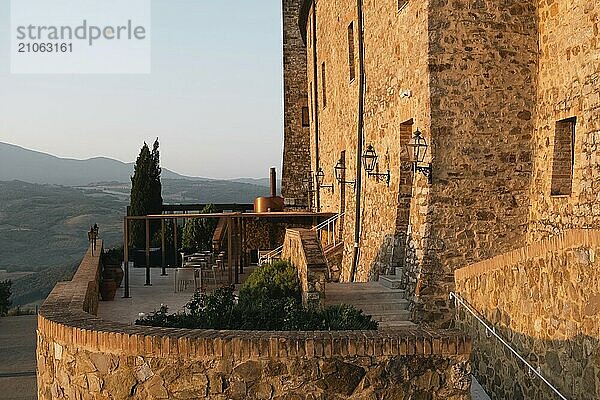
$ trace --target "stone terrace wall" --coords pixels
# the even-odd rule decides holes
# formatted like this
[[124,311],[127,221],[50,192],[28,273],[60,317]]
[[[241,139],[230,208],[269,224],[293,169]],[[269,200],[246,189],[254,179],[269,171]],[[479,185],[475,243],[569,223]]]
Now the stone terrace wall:
[[101,262],[88,251],[73,281],[57,285],[40,310],[38,322],[38,387],[40,399],[186,399],[197,398],[220,399],[397,399],[402,398],[469,399],[470,340],[458,332],[415,329],[395,331],[315,332],[243,332],[155,328],[125,325],[102,320],[87,312],[94,312],[97,305],[97,277]]
[[[600,267],[600,231],[573,230],[564,235],[455,271],[457,292],[495,328],[523,356],[569,399],[600,399],[600,276],[597,271]],[[525,367],[493,338],[488,338],[479,323],[461,307],[459,311],[458,323],[467,334],[474,338],[474,374],[494,399],[554,399],[558,398],[536,376],[527,374]]]
[[287,229],[282,254],[282,259],[289,260],[297,269],[302,288],[303,302],[309,304],[323,305],[325,298],[325,284],[328,279],[328,268],[326,259],[321,245],[318,239],[316,231],[308,229]]

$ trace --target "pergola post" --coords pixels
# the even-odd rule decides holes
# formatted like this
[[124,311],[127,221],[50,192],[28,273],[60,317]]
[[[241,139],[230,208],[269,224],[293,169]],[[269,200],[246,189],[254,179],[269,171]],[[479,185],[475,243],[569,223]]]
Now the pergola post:
[[124,244],[123,242],[124,258],[124,294],[123,298],[130,298],[129,277],[129,236],[128,232],[129,222],[128,216],[124,218],[123,232]]
[[174,242],[174,267],[177,268],[178,266],[178,249],[177,245],[178,241],[178,235],[177,218],[173,218]]
[[240,230],[239,228],[240,220],[241,219],[237,218],[234,220],[235,232],[235,257],[234,261],[235,265],[235,284],[239,284],[239,275],[240,257],[241,253],[240,249],[241,243]]
[[165,220],[161,218],[161,255],[162,271],[161,275],[163,276],[167,276],[166,269],[166,256],[165,235]]
[[145,286],[151,286],[150,275],[150,220],[147,218],[145,218],[145,223],[146,245],[146,279]]
[[233,270],[233,257],[232,252],[233,248],[232,243],[232,238],[233,220],[232,218],[228,218],[227,228],[228,232],[228,249],[227,253],[228,265],[228,283],[232,285],[233,278],[232,274]]

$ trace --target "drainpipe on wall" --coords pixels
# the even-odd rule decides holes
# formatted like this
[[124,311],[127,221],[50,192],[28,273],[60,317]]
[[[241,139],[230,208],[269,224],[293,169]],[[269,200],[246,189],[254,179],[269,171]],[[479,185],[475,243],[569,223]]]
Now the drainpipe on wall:
[[[312,37],[313,59],[313,71],[314,75],[313,80],[313,84],[310,88],[311,92],[314,90],[313,94],[314,108],[315,145],[315,174],[319,171],[320,165],[319,138],[319,117],[318,84],[318,68],[317,45],[317,28],[316,5],[316,0],[313,0],[312,5],[313,10],[312,21]],[[315,195],[316,211],[320,212],[320,186],[317,179]]]
[[353,253],[353,257],[350,276],[351,282],[354,282],[359,256],[359,247],[361,227],[361,222],[360,218],[361,212],[361,198],[362,176],[362,157],[364,130],[364,96],[365,82],[364,49],[364,27],[363,4],[363,0],[357,0],[358,36],[359,58],[359,84],[358,123],[357,145],[356,162],[356,175],[355,192],[356,196],[355,225],[355,233]]

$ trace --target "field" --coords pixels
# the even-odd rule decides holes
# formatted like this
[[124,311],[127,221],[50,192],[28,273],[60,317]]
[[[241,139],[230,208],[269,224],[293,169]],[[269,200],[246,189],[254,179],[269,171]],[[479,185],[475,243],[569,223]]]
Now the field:
[[[70,279],[88,244],[87,233],[94,222],[100,226],[100,236],[105,242],[106,248],[122,244],[122,223],[129,200],[129,184],[113,183],[96,184],[77,188],[61,186],[31,184],[18,181],[0,182],[0,272],[0,279],[13,278],[13,303],[22,305],[38,302],[46,296],[58,281]],[[255,197],[265,195],[268,189],[262,186],[239,182],[212,180],[195,181],[178,179],[174,180],[163,180],[163,195],[165,203],[251,203]],[[30,272],[18,278],[18,272]]]

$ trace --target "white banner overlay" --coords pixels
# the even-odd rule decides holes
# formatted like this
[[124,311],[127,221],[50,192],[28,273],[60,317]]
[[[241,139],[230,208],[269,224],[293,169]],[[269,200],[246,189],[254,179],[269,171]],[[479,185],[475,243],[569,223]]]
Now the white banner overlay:
[[144,74],[151,73],[151,0],[11,0],[11,26],[10,30],[11,52],[11,73],[18,74]]

